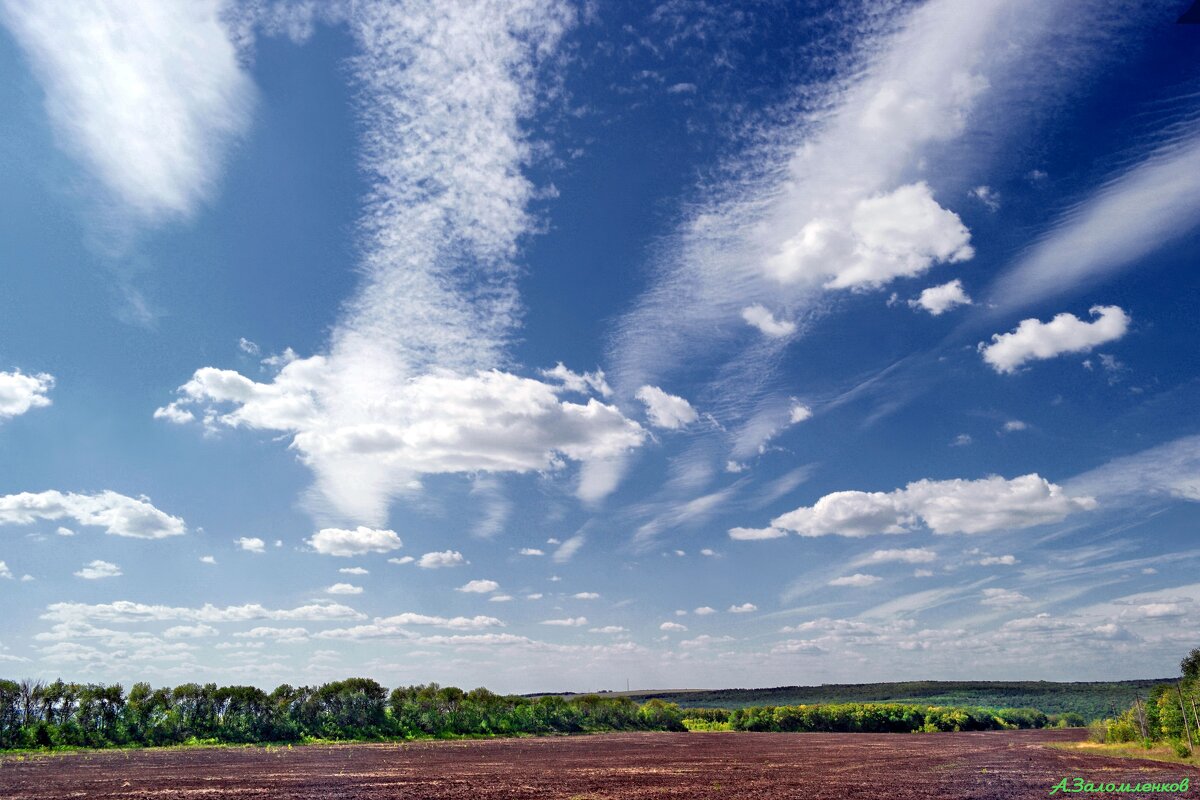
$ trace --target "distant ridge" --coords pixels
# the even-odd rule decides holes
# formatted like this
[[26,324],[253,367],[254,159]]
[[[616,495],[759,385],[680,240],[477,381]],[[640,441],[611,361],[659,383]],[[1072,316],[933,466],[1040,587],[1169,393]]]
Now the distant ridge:
[[[1077,713],[1089,720],[1114,715],[1131,704],[1135,695],[1145,696],[1153,685],[1173,681],[1171,678],[1091,682],[1011,681],[917,681],[799,686],[746,689],[674,689],[640,690],[603,693],[629,697],[638,702],[656,698],[670,701],[684,707],[708,707],[733,708],[764,705],[789,705],[858,702],[909,702],[934,705],[977,706],[989,708],[1031,707],[1049,714]],[[560,693],[566,697],[579,693]]]

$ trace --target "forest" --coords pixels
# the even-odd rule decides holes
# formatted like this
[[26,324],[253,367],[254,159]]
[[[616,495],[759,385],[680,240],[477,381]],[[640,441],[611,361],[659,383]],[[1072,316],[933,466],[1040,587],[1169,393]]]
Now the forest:
[[1188,757],[1200,744],[1200,648],[1194,648],[1180,663],[1181,677],[1175,680],[1160,682],[1150,688],[1145,697],[1139,696],[1118,716],[1102,720],[1095,725],[1093,738],[1104,743],[1121,743],[1142,742],[1148,748],[1157,743],[1169,743],[1180,757]]
[[973,707],[941,707],[891,703],[866,703],[688,709],[655,697],[639,704],[628,697],[612,694],[528,697],[496,694],[482,687],[470,691],[431,684],[387,689],[370,678],[352,678],[312,687],[283,685],[269,693],[257,687],[188,683],[170,689],[135,683],[126,694],[121,685],[0,680],[0,748],[6,749],[323,741],[354,741],[585,733],[589,732],[719,730],[801,732],[926,732],[992,730],[1071,725],[1084,722],[1077,715],[1051,716],[1033,708],[996,710]]

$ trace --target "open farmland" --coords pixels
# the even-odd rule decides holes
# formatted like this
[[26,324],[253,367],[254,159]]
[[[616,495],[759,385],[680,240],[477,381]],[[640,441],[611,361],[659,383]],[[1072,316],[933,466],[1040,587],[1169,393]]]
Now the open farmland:
[[1092,782],[1200,782],[1200,769],[1087,755],[1044,746],[1083,739],[1083,730],[1039,730],[921,735],[884,734],[626,733],[583,736],[386,744],[314,745],[291,748],[196,748],[93,752],[21,759],[15,756],[0,757],[0,796],[7,798],[267,798],[282,800],[337,797],[347,800],[493,798],[777,798],[1043,798],[1061,778],[1081,777]]

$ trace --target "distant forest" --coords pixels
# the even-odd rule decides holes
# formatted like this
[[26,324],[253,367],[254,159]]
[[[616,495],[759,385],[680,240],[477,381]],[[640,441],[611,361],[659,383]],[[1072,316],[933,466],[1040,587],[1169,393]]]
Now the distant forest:
[[1056,682],[1034,681],[1010,682],[950,681],[922,681],[858,684],[833,684],[752,689],[636,691],[616,693],[640,703],[652,699],[666,700],[683,708],[747,708],[753,706],[885,702],[940,706],[978,707],[991,709],[1012,708],[1036,708],[1048,714],[1077,714],[1090,721],[1113,716],[1127,708],[1138,694],[1145,698],[1151,688],[1169,679],[1147,679],[1107,682]]

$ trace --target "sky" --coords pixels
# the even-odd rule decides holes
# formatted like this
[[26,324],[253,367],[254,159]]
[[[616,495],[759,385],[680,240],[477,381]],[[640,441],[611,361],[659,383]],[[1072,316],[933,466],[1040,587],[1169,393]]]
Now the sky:
[[1200,252],[1200,27],[1174,24],[1187,3],[1015,0],[900,2],[593,3],[588,0],[339,1],[105,0],[87,4],[0,0],[0,241],[0,673],[81,681],[305,684],[364,674],[390,686],[432,682],[513,692],[784,685],[919,679],[1090,680],[1170,676],[1200,637],[1200,372],[1196,252]]

